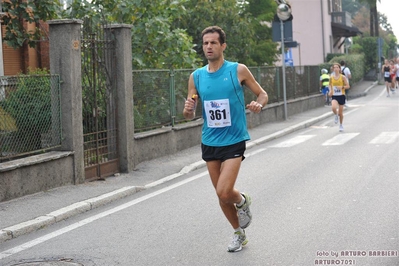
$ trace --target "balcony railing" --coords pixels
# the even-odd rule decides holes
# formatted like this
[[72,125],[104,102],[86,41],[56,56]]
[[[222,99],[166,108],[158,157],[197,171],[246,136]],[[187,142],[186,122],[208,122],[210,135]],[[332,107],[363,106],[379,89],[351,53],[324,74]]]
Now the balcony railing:
[[332,18],[332,22],[342,24],[349,27],[353,27],[352,26],[351,14],[345,11],[341,12],[332,12],[331,14]]

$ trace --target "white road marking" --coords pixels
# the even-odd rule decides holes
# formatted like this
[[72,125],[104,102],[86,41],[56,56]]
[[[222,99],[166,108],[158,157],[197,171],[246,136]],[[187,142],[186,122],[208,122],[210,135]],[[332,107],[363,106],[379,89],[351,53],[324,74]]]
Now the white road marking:
[[282,148],[287,147],[291,147],[298,144],[302,143],[314,137],[316,135],[301,135],[294,137],[290,139],[277,144],[270,147]]
[[251,156],[255,155],[262,152],[266,150],[265,148],[261,148],[261,149],[256,150],[250,153],[248,153],[244,156],[247,158]]
[[381,133],[371,141],[368,143],[373,144],[389,144],[394,143],[399,136],[399,132],[383,132]]
[[322,144],[323,146],[338,145],[342,145],[349,141],[350,140],[360,134],[361,133],[340,133],[331,139],[326,141]]

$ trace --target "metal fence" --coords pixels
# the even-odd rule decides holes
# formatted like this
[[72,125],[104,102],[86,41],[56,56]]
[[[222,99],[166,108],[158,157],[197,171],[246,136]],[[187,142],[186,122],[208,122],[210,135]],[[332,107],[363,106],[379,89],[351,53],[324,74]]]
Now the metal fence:
[[58,75],[34,75],[22,76],[4,76],[0,77],[0,163],[5,161],[15,159],[27,155],[37,154],[61,145],[61,121],[60,98],[60,79]]
[[107,24],[92,24],[90,20],[85,20],[82,30],[81,48],[82,54],[82,98],[83,102],[82,111],[83,124],[84,158],[85,174],[86,180],[92,180],[101,178],[119,172],[119,161],[117,137],[117,127],[116,96],[115,85],[117,82],[117,76],[115,70],[116,59],[115,58],[115,42],[111,31],[107,29]]
[[[189,76],[194,69],[184,69],[182,70],[149,70],[133,71],[134,118],[135,132],[141,132],[166,126],[174,126],[175,124],[185,122],[182,112],[187,94],[187,88]],[[286,67],[286,95],[287,99],[293,99],[319,93],[319,86],[320,70],[318,66],[302,66],[300,67]],[[250,70],[256,79],[267,92],[269,96],[269,103],[283,102],[283,92],[282,67],[251,67]],[[248,103],[256,98],[248,89],[245,92],[245,101]],[[196,113],[197,117],[201,117],[201,106],[199,106]]]
[[[36,154],[61,146],[60,80],[58,75],[30,75],[28,76],[6,76],[0,77],[0,162],[15,159],[27,155]],[[182,70],[151,70],[133,71],[134,118],[135,132],[141,132],[166,126],[171,126],[185,122],[182,112],[187,94],[188,79],[193,69],[184,69]],[[319,93],[319,82],[320,72],[318,66],[286,67],[286,95],[288,100]],[[269,95],[269,103],[283,102],[282,67],[255,67],[250,69],[256,79]],[[245,100],[247,104],[255,98],[250,91],[245,90]],[[197,107],[197,117],[201,118],[201,106]]]

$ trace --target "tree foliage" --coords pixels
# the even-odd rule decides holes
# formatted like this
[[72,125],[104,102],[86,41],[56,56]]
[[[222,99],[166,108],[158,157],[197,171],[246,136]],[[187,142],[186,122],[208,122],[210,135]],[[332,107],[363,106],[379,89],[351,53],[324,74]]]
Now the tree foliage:
[[181,19],[174,23],[178,26],[187,29],[187,31],[193,38],[197,53],[203,57],[202,47],[201,32],[206,26],[217,25],[221,27],[225,30],[227,37],[227,47],[225,54],[227,59],[240,62],[250,66],[257,65],[272,64],[275,60],[277,52],[276,44],[271,41],[271,28],[264,23],[266,21],[271,22],[275,8],[272,8],[273,4],[273,0],[265,0],[261,1],[257,0],[242,1],[230,0],[216,0],[212,1],[208,0],[188,0],[185,5],[187,12]]
[[[40,20],[45,21],[56,18],[58,18],[61,10],[61,6],[59,1],[49,0],[32,1],[14,0],[10,0],[6,1],[3,1],[3,12],[5,12],[2,23],[5,27],[4,40],[9,47],[18,48],[22,46],[26,43],[31,47],[35,47],[37,42],[43,37],[43,31],[38,26]],[[37,23],[33,29],[28,29],[24,27],[24,23]]]
[[369,8],[369,12],[370,16],[369,15],[370,21],[370,36],[374,37],[375,36],[379,37],[379,23],[377,7],[377,0],[359,0],[361,2],[359,3],[367,4]]
[[[206,27],[212,25],[219,25],[224,29],[227,35],[226,59],[252,65],[272,64],[275,60],[278,53],[276,48],[277,44],[272,42],[270,23],[273,17],[276,5],[273,0],[251,0],[247,1],[227,0],[159,0],[148,1],[136,0],[72,0],[67,8],[59,3],[63,0],[10,0],[4,2],[3,9],[7,14],[4,18],[4,24],[6,25],[5,40],[8,45],[15,48],[28,44],[33,47],[43,34],[39,27],[37,22],[60,18],[89,19],[96,23],[122,23],[132,25],[132,60],[134,69],[159,68],[193,68],[205,62],[202,52],[201,31]],[[27,30],[25,23],[37,23],[33,30]]]
[[359,10],[364,7],[364,4],[363,4],[356,0],[342,0],[342,10],[350,13],[353,19],[356,15],[357,15]]
[[155,68],[176,68],[193,67],[197,65],[199,61],[195,51],[192,46],[192,39],[183,29],[171,27],[173,21],[179,18],[186,12],[181,3],[185,1],[159,0],[155,1],[125,0],[103,0],[89,1],[74,0],[70,8],[67,16],[71,18],[90,18],[97,22],[104,21],[115,23],[132,24],[132,43],[133,65],[134,69]]
[[370,21],[369,16],[369,11],[366,7],[362,6],[356,13],[357,14],[353,17],[352,22],[363,34],[363,36],[370,36],[369,31],[369,25]]
[[249,56],[252,42],[253,30],[250,23],[251,18],[248,16],[243,14],[236,0],[216,0],[212,1],[206,0],[189,0],[184,4],[187,11],[180,19],[175,21],[175,26],[187,29],[188,34],[192,36],[196,51],[201,57],[203,59],[201,31],[208,26],[217,25],[224,29],[226,36],[227,49],[225,51],[226,58],[233,61],[238,61],[245,63]]
[[276,3],[274,1],[254,0],[248,0],[244,6],[245,12],[243,13],[254,18],[251,21],[251,27],[254,29],[253,44],[250,57],[254,64],[255,65],[271,65],[276,61],[278,52],[277,49],[277,43],[272,41],[272,30],[270,22],[272,21],[277,7]]
[[[378,36],[375,37],[381,37],[384,41],[383,50],[383,56],[389,58],[393,57],[397,55],[397,39],[393,32],[392,27],[388,21],[387,17],[383,14],[378,14]],[[370,10],[368,4],[369,1],[365,1],[355,0],[354,2],[359,1],[361,7],[353,18],[353,24],[360,29],[359,30],[363,32],[363,37],[373,37],[370,31],[370,24],[372,20],[370,20]],[[354,45],[355,46],[351,47],[351,52],[361,52],[365,54],[366,64],[371,64],[368,68],[374,64],[374,65],[378,62],[378,58],[376,56],[376,50],[377,42],[368,40],[366,42],[359,37],[354,37]],[[370,56],[375,58],[372,61],[370,58]],[[375,28],[374,33],[375,35]]]

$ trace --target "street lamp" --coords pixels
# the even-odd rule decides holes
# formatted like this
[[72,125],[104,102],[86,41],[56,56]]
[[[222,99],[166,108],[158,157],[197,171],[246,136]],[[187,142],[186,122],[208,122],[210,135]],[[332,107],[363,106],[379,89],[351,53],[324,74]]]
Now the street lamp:
[[292,14],[291,8],[284,0],[276,1],[278,3],[279,3],[277,10],[277,14],[278,18],[282,21],[286,21],[290,19],[292,16],[291,12]]

